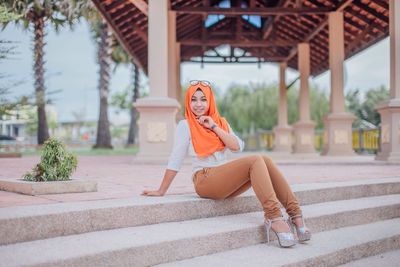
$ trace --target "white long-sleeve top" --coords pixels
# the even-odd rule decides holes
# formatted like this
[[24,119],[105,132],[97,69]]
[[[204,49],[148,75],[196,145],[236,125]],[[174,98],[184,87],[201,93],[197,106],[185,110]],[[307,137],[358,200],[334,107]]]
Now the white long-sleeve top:
[[[184,159],[188,152],[192,160],[192,174],[201,169],[205,167],[213,167],[221,165],[227,162],[227,157],[228,147],[223,150],[214,152],[211,156],[198,158],[193,146],[190,134],[190,131],[188,123],[186,119],[179,122],[176,128],[173,150],[169,158],[167,169],[179,171],[182,165]],[[244,146],[244,142],[236,135],[228,124],[229,129],[229,133],[233,135],[237,138],[239,145],[240,149],[237,151],[230,151],[234,152],[238,152],[243,151]]]

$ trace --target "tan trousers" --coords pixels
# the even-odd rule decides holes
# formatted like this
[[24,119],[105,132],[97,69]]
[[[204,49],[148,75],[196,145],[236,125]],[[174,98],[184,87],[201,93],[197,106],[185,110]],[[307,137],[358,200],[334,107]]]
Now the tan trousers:
[[216,167],[204,168],[196,172],[193,176],[193,180],[196,192],[200,197],[214,199],[223,199],[239,195],[252,187],[264,210],[265,218],[271,219],[281,216],[280,206],[279,201],[284,206],[289,216],[301,214],[301,210],[298,201],[289,186],[287,182],[277,167],[270,158],[266,156],[255,155],[237,159]]

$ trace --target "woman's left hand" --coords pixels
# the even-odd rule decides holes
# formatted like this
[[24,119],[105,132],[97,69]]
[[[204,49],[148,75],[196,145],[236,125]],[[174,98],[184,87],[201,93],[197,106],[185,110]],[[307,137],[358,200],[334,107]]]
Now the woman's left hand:
[[198,122],[203,126],[209,129],[210,129],[215,123],[211,117],[209,116],[201,116],[197,118]]

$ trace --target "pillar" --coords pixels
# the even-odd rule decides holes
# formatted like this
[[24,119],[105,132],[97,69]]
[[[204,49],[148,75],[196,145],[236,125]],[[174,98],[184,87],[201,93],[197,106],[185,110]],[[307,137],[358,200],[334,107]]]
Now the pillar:
[[388,101],[381,103],[376,106],[376,109],[379,113],[381,117],[381,127],[380,150],[376,156],[376,160],[384,160],[390,162],[400,162],[400,2],[395,0],[389,0],[389,21],[390,43],[390,98]]
[[280,63],[279,95],[278,116],[278,125],[273,129],[275,137],[274,138],[274,143],[273,152],[291,152],[292,137],[291,136],[292,128],[288,124],[287,99],[287,95],[286,80],[285,75],[287,64],[285,63]]
[[324,117],[324,141],[322,155],[338,156],[345,155],[356,155],[352,147],[352,123],[356,117],[352,114],[346,112],[345,109],[344,84],[344,76],[343,67],[345,54],[344,53],[344,35],[343,12],[331,12],[329,15],[329,66],[331,71],[331,75],[330,79],[331,83],[330,106],[330,113]]
[[168,88],[168,97],[177,99],[176,80],[176,59],[177,61],[176,52],[176,13],[173,11],[168,11],[168,79],[169,83]]
[[[182,95],[181,75],[181,47],[180,43],[176,43],[176,62],[175,60],[176,65],[175,66],[176,70],[175,75],[176,73],[176,80],[175,78],[176,84],[176,89],[177,101],[180,103],[181,107],[184,107],[184,102],[183,104],[184,99]],[[178,112],[177,117],[177,121],[184,119],[184,110],[182,110],[183,108]]]
[[294,153],[315,153],[314,140],[314,130],[315,124],[310,118],[309,86],[310,64],[310,48],[309,43],[299,43],[298,46],[298,66],[300,73],[300,84],[299,107],[299,112],[300,116],[299,121],[293,124],[293,129],[295,137],[295,142],[293,150]]
[[[173,146],[176,124],[176,115],[180,107],[179,103],[175,98],[171,97],[176,91],[170,89],[172,84],[171,78],[176,76],[171,73],[171,60],[174,61],[175,59],[175,47],[171,48],[171,40],[169,36],[175,34],[170,30],[176,26],[171,25],[171,13],[169,13],[170,5],[170,1],[148,0],[148,71],[150,92],[148,97],[138,99],[135,106],[140,114],[139,125],[139,151],[134,161],[143,162],[166,163]],[[173,54],[174,58],[171,58]]]

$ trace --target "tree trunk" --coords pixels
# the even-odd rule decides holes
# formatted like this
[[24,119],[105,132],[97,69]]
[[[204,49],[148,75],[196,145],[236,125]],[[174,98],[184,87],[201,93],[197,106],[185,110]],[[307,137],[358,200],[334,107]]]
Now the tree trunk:
[[138,130],[137,123],[138,115],[139,115],[136,109],[133,105],[139,97],[139,71],[138,67],[134,64],[133,65],[133,91],[131,107],[130,113],[131,117],[129,131],[128,135],[127,146],[129,146],[135,144],[135,139],[137,135],[137,128]]
[[43,59],[44,51],[44,19],[41,15],[33,18],[34,30],[34,68],[35,88],[36,102],[38,118],[38,133],[37,131],[38,144],[41,145],[49,138],[49,135],[47,122],[45,108],[45,97],[44,74],[44,63]]
[[103,20],[100,27],[100,42],[98,50],[98,56],[100,68],[99,86],[100,100],[100,108],[98,124],[97,131],[97,136],[96,143],[94,148],[112,148],[111,139],[108,116],[108,102],[109,88],[110,74],[111,52],[111,48],[112,36],[109,30],[107,23]]

